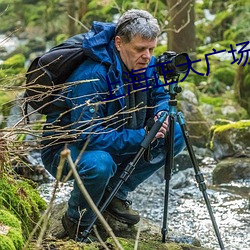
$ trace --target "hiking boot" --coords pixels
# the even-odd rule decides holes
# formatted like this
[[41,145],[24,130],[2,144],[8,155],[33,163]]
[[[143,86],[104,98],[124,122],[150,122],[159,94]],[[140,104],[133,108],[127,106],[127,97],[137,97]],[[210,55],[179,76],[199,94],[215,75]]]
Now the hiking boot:
[[140,217],[138,213],[130,208],[131,204],[132,206],[132,201],[127,200],[123,200],[119,199],[116,197],[113,198],[113,199],[107,207],[105,211],[117,220],[121,222],[126,224],[131,225],[137,224],[140,220]]
[[66,233],[65,237],[66,236],[70,237],[69,238],[79,242],[91,243],[92,242],[97,241],[97,238],[91,234],[85,239],[83,236],[83,232],[85,231],[86,227],[81,226],[70,218],[68,216],[66,212],[62,218],[62,224]]

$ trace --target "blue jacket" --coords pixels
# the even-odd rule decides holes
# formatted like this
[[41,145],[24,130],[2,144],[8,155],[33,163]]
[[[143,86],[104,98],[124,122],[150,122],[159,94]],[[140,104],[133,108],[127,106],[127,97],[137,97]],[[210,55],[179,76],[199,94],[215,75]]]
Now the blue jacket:
[[[62,139],[67,137],[72,141],[82,148],[88,139],[88,150],[103,150],[115,155],[121,155],[134,153],[140,148],[140,144],[144,138],[146,133],[143,127],[136,129],[127,129],[124,125],[124,113],[125,109],[124,92],[124,88],[122,76],[122,67],[116,52],[115,54],[114,37],[115,25],[110,23],[94,22],[92,28],[85,36],[83,43],[83,47],[88,57],[72,74],[67,81],[69,86],[63,92],[63,101],[57,101],[53,110],[47,117],[47,123],[59,128],[56,133],[53,130],[45,132],[44,136],[57,136],[62,133],[59,141],[63,143]],[[153,108],[152,116],[163,110],[168,110],[168,102],[169,96],[163,87],[156,87],[147,89],[148,98],[148,106]],[[155,58],[153,57],[146,72],[147,78],[154,76],[154,68]],[[152,85],[159,84],[163,84],[160,82],[152,81]],[[87,82],[76,82],[83,80],[92,80]],[[112,97],[111,101],[102,101],[108,99]],[[61,112],[66,108],[67,112]]]

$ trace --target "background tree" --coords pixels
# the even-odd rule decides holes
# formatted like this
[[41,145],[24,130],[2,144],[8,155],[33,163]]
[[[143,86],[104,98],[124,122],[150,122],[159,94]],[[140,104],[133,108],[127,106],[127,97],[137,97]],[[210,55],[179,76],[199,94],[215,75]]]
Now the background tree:
[[194,0],[190,0],[186,1],[182,0],[178,1],[172,0],[167,0],[167,5],[169,13],[168,18],[168,24],[167,26],[168,30],[167,35],[168,33],[168,50],[174,51],[178,53],[183,52],[189,52],[195,53],[196,49],[195,28],[195,23],[194,25],[195,19]]

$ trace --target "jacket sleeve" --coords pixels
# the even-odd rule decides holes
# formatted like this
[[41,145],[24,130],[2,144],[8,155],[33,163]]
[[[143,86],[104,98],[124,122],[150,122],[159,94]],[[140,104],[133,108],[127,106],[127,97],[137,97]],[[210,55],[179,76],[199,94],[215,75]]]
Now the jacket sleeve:
[[[86,65],[84,62],[73,74],[68,80],[70,82],[76,82],[81,79],[90,79],[90,82],[85,82],[72,86],[66,91],[67,95],[66,101],[71,110],[70,112],[71,126],[70,126],[72,133],[74,133],[77,139],[76,143],[82,148],[86,142],[88,150],[103,150],[115,155],[120,155],[136,153],[140,147],[140,144],[144,138],[146,133],[144,129],[139,129],[135,130],[129,129],[121,129],[121,127],[109,126],[109,124],[114,124],[119,123],[116,119],[116,113],[112,116],[107,117],[106,103],[101,100],[107,98],[107,83],[105,78],[106,72],[103,67],[95,66],[86,71]],[[93,74],[99,79],[91,79],[89,72],[93,71],[98,73]]]

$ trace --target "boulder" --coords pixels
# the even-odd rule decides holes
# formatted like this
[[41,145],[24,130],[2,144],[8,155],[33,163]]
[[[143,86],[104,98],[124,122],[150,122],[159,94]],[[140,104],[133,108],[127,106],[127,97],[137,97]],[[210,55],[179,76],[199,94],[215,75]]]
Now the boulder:
[[[166,249],[171,250],[177,249],[184,250],[210,250],[207,248],[201,246],[199,240],[193,237],[182,236],[178,235],[174,235],[173,232],[170,232],[166,243],[161,243],[161,229],[157,226],[156,226],[148,220],[144,219],[141,219],[140,223],[134,226],[129,226],[125,224],[118,222],[108,215],[104,213],[105,219],[106,219],[123,248],[128,250],[130,249],[134,249],[135,241],[139,230],[140,234],[138,243],[139,245],[139,249],[157,249],[162,250]],[[77,249],[81,247],[85,249],[103,249],[100,243],[96,242],[87,245],[84,243],[75,242],[66,238],[57,239],[59,238],[57,237],[63,235],[63,228],[61,222],[61,218],[67,208],[67,204],[65,202],[58,204],[54,205],[52,210],[51,219],[49,226],[47,230],[47,235],[43,242],[43,244],[47,246],[50,244],[55,247],[60,245],[60,249]],[[112,238],[108,237],[105,242],[110,248],[108,249],[114,249],[114,243]],[[102,236],[104,234],[98,230],[105,230],[100,225],[96,228]]]
[[211,126],[210,141],[209,147],[213,152],[215,160],[220,160],[229,157],[240,157],[238,156],[250,157],[250,120],[243,120],[236,122],[229,122],[226,124],[217,124],[212,127]]
[[190,139],[192,145],[198,147],[206,148],[206,146],[209,140],[209,131],[210,125],[208,121],[205,118],[202,113],[196,105],[192,102],[184,100],[180,102],[180,110],[183,114],[185,118],[185,124],[186,124]]
[[232,158],[230,157],[223,160],[218,163],[213,171],[213,183],[216,184],[227,183],[234,180],[245,179],[250,179],[250,158],[243,157],[239,158]]

